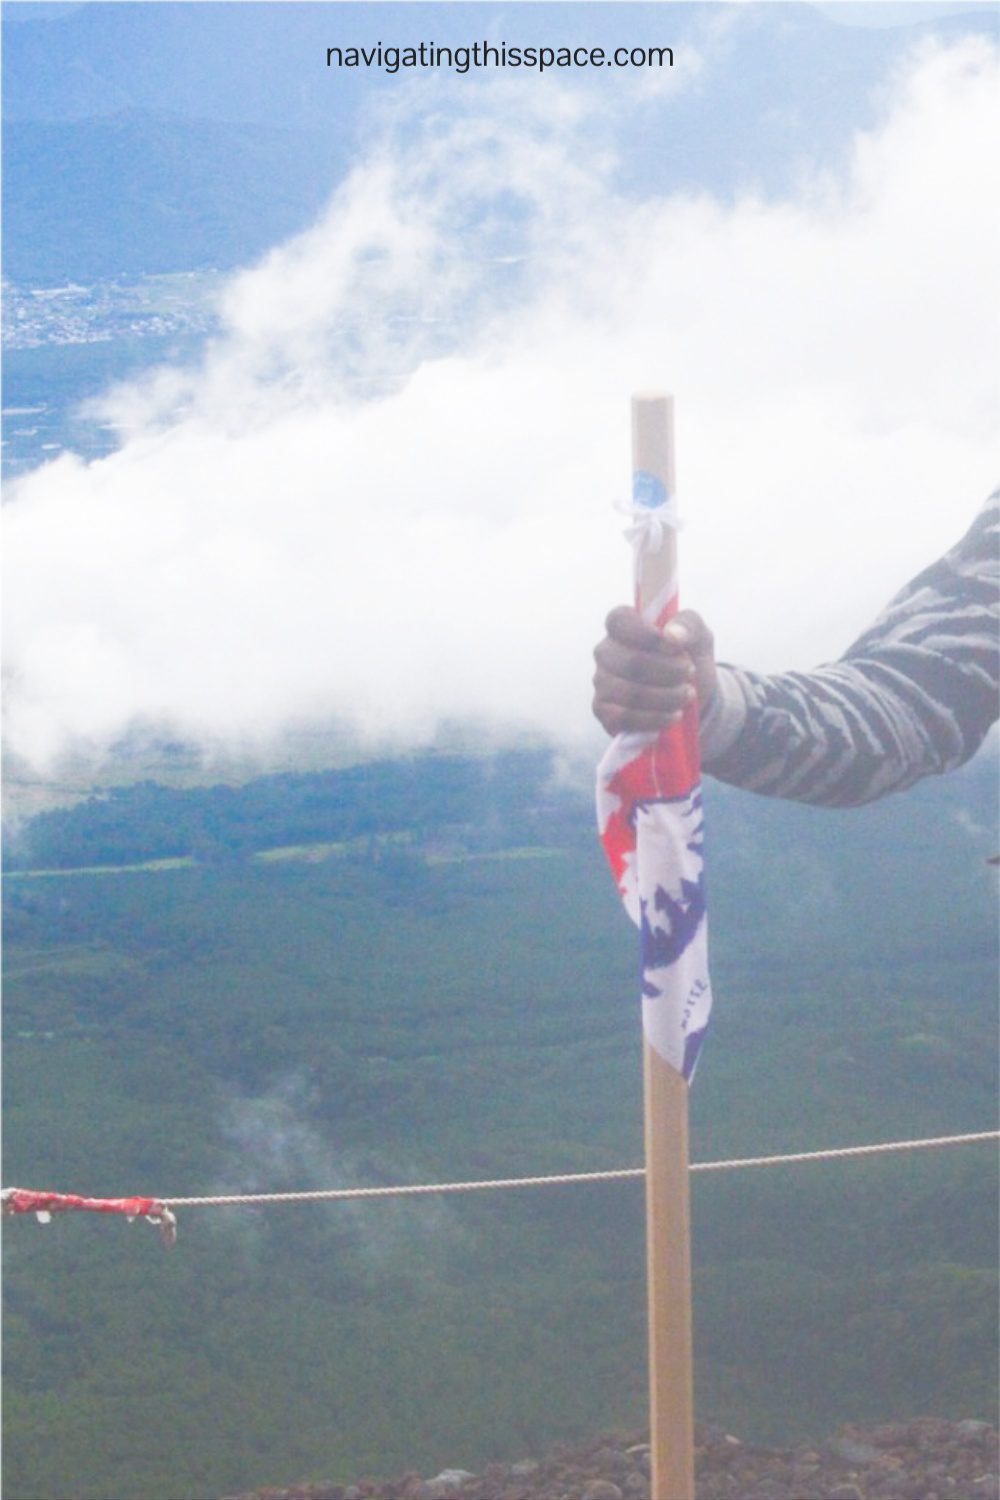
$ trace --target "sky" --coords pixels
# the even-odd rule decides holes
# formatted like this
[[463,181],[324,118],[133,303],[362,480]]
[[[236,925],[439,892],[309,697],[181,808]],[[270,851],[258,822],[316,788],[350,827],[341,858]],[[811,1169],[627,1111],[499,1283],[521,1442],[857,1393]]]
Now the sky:
[[[119,451],[89,463],[67,453],[11,484],[5,514],[5,731],[8,748],[46,775],[70,752],[99,756],[136,725],[208,746],[268,742],[286,730],[336,719],[369,749],[427,744],[457,724],[499,741],[538,734],[577,750],[596,740],[589,709],[591,654],[607,610],[628,598],[630,566],[618,504],[629,494],[629,394],[664,389],[675,395],[682,599],[714,628],[720,657],[769,671],[807,667],[840,654],[899,586],[959,538],[997,478],[997,37],[958,7],[901,5],[899,23],[846,4],[801,64],[792,105],[774,60],[807,6],[727,3],[684,7],[673,69],[616,75],[483,73],[357,78],[356,151],[317,223],[225,280],[220,332],[188,366],[160,368],[104,395],[98,415],[121,431]],[[880,50],[861,87],[830,89],[859,35]],[[389,39],[394,15],[435,8],[374,6],[371,42]],[[612,35],[617,7],[566,5],[576,24],[588,10]],[[745,113],[748,87],[775,101]]]

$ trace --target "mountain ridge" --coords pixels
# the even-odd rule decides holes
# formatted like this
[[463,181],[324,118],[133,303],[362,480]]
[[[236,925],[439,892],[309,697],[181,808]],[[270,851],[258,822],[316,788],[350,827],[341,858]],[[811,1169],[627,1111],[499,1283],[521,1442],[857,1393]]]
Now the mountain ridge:
[[229,270],[249,262],[314,221],[346,165],[345,145],[336,132],[294,130],[273,125],[238,125],[129,106],[103,116],[67,123],[13,120],[4,124],[4,274],[10,281],[35,285],[203,269]]

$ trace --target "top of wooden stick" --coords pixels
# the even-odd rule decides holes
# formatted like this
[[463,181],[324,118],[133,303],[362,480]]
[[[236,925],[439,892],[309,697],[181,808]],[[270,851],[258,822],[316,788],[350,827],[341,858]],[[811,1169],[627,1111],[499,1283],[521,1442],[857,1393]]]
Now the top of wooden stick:
[[[633,472],[637,475],[649,476],[644,479],[647,490],[652,483],[660,503],[670,499],[675,488],[673,425],[673,397],[668,394],[634,394],[631,405],[632,449]],[[634,496],[647,506],[652,500]]]

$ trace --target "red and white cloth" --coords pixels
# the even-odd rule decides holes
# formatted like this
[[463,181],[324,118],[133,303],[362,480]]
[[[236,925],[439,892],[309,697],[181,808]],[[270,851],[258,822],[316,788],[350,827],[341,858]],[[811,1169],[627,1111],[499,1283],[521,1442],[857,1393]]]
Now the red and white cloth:
[[40,1222],[49,1222],[52,1213],[78,1210],[125,1215],[130,1221],[140,1216],[157,1224],[166,1243],[173,1244],[176,1238],[176,1221],[174,1216],[162,1202],[154,1198],[137,1196],[120,1198],[93,1198],[54,1192],[11,1188],[0,1191],[0,1207],[4,1214],[34,1213]]
[[[692,1077],[711,1009],[704,879],[703,819],[698,736],[698,703],[691,702],[681,722],[654,734],[621,734],[613,740],[597,768],[597,814],[601,841],[627,913],[640,930],[641,980],[644,1031],[653,1048],[689,1081]],[[638,579],[643,552],[661,546],[664,528],[676,525],[671,503],[653,492],[653,505],[637,476],[632,525],[627,533],[633,545]],[[672,579],[642,613],[661,630],[678,610],[676,579]]]

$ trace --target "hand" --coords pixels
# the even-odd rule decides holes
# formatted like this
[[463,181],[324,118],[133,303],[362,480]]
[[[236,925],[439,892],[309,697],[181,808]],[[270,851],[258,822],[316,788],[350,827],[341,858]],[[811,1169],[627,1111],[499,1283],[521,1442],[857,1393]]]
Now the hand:
[[679,611],[662,634],[644,621],[635,609],[621,606],[611,611],[606,622],[607,634],[594,651],[595,661],[593,712],[607,732],[638,731],[649,732],[679,721],[687,705],[697,698],[704,706],[715,692],[716,678],[713,637],[701,618],[692,611]]

